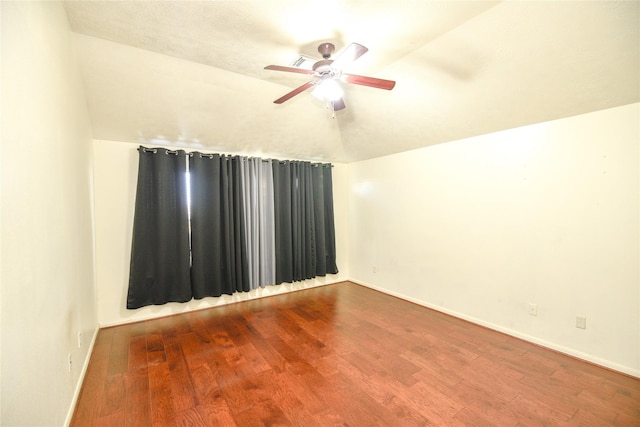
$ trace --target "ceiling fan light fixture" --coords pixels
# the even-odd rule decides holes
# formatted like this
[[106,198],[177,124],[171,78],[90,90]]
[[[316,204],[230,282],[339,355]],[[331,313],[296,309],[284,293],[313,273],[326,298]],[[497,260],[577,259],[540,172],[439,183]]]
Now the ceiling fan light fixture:
[[331,101],[336,101],[342,98],[343,94],[343,91],[339,84],[334,79],[328,78],[330,79],[325,79],[318,83],[312,93],[316,97],[322,100]]

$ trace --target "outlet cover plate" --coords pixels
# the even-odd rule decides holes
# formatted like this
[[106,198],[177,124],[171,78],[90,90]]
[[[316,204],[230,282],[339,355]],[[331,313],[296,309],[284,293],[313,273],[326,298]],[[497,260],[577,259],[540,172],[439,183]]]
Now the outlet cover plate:
[[577,316],[576,319],[576,328],[582,329],[586,329],[586,317],[584,316]]

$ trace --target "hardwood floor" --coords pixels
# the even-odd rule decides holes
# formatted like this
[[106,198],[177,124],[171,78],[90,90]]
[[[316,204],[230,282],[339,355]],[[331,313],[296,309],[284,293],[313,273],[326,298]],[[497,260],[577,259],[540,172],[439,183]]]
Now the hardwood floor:
[[619,374],[381,293],[347,282],[143,322],[100,330],[71,426],[410,426],[417,425],[522,426],[564,425],[579,426],[640,426],[640,380]]

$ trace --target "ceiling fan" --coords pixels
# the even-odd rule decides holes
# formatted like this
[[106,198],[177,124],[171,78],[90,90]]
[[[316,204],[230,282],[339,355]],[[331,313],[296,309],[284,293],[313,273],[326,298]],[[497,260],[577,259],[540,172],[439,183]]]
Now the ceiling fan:
[[264,69],[313,75],[315,78],[274,101],[275,104],[280,104],[314,86],[325,91],[324,97],[328,100],[334,111],[343,110],[345,106],[340,89],[335,81],[339,80],[348,83],[388,90],[394,89],[395,81],[351,74],[343,73],[342,68],[354,61],[368,51],[366,47],[357,43],[352,43],[334,59],[330,59],[335,50],[335,46],[331,43],[323,43],[318,46],[318,51],[324,58],[314,63],[310,70],[302,68],[288,66],[268,65]]

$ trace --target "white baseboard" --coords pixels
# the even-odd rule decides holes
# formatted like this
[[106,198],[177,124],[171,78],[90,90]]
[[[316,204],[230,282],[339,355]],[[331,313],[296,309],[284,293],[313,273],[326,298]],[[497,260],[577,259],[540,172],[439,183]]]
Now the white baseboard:
[[604,367],[611,370],[635,377],[640,379],[640,371],[626,366],[585,353],[517,331],[479,319],[442,307],[398,293],[357,280],[351,279],[349,281],[369,288],[437,311],[505,334],[573,357],[579,359]]
[[84,382],[84,378],[86,374],[93,350],[100,329],[96,324],[96,328],[93,334],[91,341],[87,350],[87,354],[84,361],[75,389],[73,397],[66,417],[64,426],[68,427],[70,425],[82,387]]
[[131,311],[132,313],[131,317],[99,322],[99,328],[105,328],[161,318],[169,316],[197,311],[226,305],[241,302],[288,293],[320,286],[329,285],[347,281],[348,279],[333,277],[328,276],[290,283],[288,282],[277,285],[271,285],[246,292],[237,292],[231,295],[224,294],[219,297],[207,297],[200,300],[192,300],[186,303],[169,303],[162,306],[150,306]]

